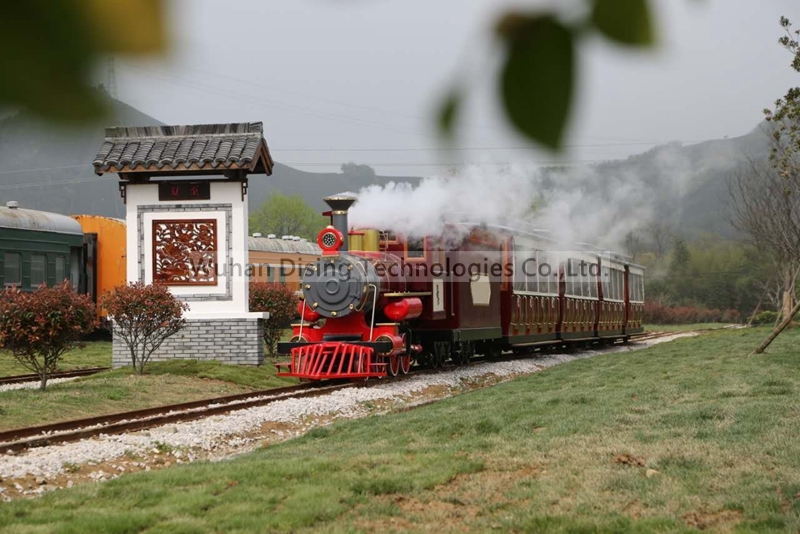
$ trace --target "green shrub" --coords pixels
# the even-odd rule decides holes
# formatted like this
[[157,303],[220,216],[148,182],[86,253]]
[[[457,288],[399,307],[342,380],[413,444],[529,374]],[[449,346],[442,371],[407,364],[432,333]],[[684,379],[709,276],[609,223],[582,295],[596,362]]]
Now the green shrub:
[[778,314],[774,311],[762,311],[755,316],[752,323],[758,325],[773,324],[776,322]]

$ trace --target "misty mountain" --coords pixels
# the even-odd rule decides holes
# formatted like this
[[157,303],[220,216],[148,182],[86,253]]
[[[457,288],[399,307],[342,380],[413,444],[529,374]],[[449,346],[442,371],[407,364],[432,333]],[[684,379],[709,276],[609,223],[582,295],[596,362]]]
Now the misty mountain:
[[[566,221],[563,216],[550,226],[557,228],[567,223],[574,228],[577,235],[592,233],[608,244],[618,246],[628,231],[646,233],[647,226],[653,223],[662,223],[689,240],[707,232],[733,238],[736,234],[730,223],[729,178],[753,161],[763,160],[769,156],[769,138],[761,124],[747,135],[686,145],[676,142],[664,144],[623,160],[610,161],[590,166],[545,169],[539,177],[542,197],[550,204],[569,206],[572,212]],[[591,227],[587,233],[580,230],[581,220]]]
[[[99,177],[94,174],[91,163],[103,141],[106,126],[134,126],[159,125],[163,123],[122,102],[110,99],[111,116],[99,123],[70,128],[41,124],[20,113],[0,119],[0,200],[3,205],[10,200],[17,200],[22,207],[66,214],[94,214],[124,218],[125,208],[118,191],[118,180],[112,175]],[[310,205],[320,210],[327,209],[321,197],[344,191],[356,191],[369,184],[399,180],[414,183],[420,178],[388,178],[357,171],[352,174],[324,173],[309,173],[276,163],[272,176],[254,175],[250,177],[248,194],[250,210],[256,209],[272,191],[301,195]]]
[[18,113],[0,120],[0,200],[3,205],[10,200],[18,201],[21,207],[67,214],[96,214],[124,218],[124,206],[120,197],[117,180],[109,176],[99,177],[95,175],[91,164],[104,140],[105,127],[110,125],[131,126],[159,125],[163,123],[120,101],[109,99],[110,116],[101,123],[91,123],[78,126],[56,126],[33,120],[24,113]]
[[[728,193],[727,180],[736,167],[748,158],[765,158],[769,149],[767,136],[757,127],[749,135],[683,146],[678,143],[665,144],[626,159],[582,167],[545,169],[535,175],[535,189],[542,191],[544,198],[566,196],[578,217],[600,208],[610,212],[620,232],[657,220],[664,220],[689,238],[707,231],[732,236],[727,214]],[[96,177],[90,164],[103,140],[105,125],[143,126],[163,123],[121,102],[111,99],[112,117],[99,124],[68,128],[40,124],[20,114],[0,118],[0,201],[17,200],[21,206],[67,214],[88,213],[119,217],[124,216],[124,206],[120,198],[116,179],[112,176]],[[396,182],[419,183],[420,177],[377,177],[356,165],[351,173],[309,173],[276,163],[272,177],[253,175],[249,182],[249,204],[252,211],[273,191],[300,195],[312,206],[320,210],[326,209],[321,197],[344,191],[357,191],[369,185]]]

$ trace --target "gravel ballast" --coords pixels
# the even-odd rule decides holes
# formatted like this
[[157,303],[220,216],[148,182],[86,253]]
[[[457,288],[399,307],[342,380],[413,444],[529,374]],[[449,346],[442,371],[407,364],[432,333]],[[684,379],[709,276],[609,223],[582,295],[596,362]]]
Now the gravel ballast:
[[[298,435],[319,424],[328,424],[337,419],[353,419],[374,413],[376,403],[388,410],[400,406],[412,405],[450,396],[465,389],[537,372],[555,365],[598,355],[636,350],[696,333],[684,333],[598,350],[588,350],[580,352],[543,354],[532,358],[481,364],[430,374],[418,374],[403,380],[385,382],[371,387],[341,389],[322,396],[280,400],[267,405],[129,434],[105,435],[92,439],[32,449],[18,454],[0,454],[0,498],[8,499],[12,496],[37,494],[62,485],[67,486],[73,483],[70,477],[77,481],[113,478],[125,471],[151,469],[147,457],[159,456],[161,466],[199,459],[219,459],[246,451],[261,443],[279,441]],[[105,464],[115,462],[122,465],[102,466],[103,470],[91,468],[91,473],[79,473],[79,467]],[[62,477],[62,483],[33,484],[32,479],[48,481]],[[19,481],[28,480],[28,489]],[[163,462],[166,455],[170,461]]]

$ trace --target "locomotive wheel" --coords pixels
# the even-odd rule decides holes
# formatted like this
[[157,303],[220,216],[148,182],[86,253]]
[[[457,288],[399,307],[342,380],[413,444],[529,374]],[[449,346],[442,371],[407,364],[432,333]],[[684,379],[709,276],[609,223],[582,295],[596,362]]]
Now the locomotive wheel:
[[473,342],[466,341],[460,342],[457,346],[458,348],[454,351],[453,356],[453,360],[459,365],[464,365],[468,364],[474,355],[475,349]]
[[421,353],[417,355],[417,363],[424,366],[433,367],[435,360],[435,355],[431,352],[426,350]]
[[407,354],[403,356],[398,358],[400,362],[401,371],[403,375],[407,375],[410,371],[411,365],[411,354]]
[[452,360],[454,364],[459,365],[463,365],[462,356],[461,343],[457,343],[452,346],[451,354],[450,355]]
[[434,357],[435,355],[433,366],[435,368],[441,368],[445,363],[450,356],[450,342],[434,342]]
[[389,362],[387,368],[387,374],[392,377],[396,377],[400,371],[400,358],[396,355],[391,355],[389,358]]
[[464,342],[461,349],[462,355],[462,364],[467,365],[475,355],[475,346],[474,342]]

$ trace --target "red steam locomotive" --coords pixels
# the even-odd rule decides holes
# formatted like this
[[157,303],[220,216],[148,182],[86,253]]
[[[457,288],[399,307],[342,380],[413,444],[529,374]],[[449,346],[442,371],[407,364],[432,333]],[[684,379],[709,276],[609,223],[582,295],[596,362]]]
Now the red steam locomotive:
[[617,342],[641,331],[644,304],[643,269],[612,253],[595,251],[586,246],[575,246],[579,250],[561,251],[552,238],[500,226],[448,224],[440,235],[414,239],[375,229],[349,230],[347,213],[356,198],[337,196],[324,199],[330,207],[331,225],[321,231],[317,240],[324,253],[316,263],[306,266],[302,283],[303,297],[299,305],[300,323],[293,325],[292,340],[278,345],[278,352],[292,358],[279,364],[280,375],[315,380],[338,378],[360,379],[408,373],[413,362],[438,367],[449,361],[465,364],[476,354],[495,356],[506,350],[519,350],[533,346]]

